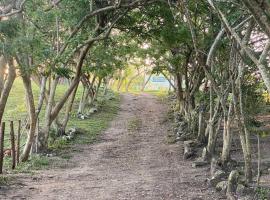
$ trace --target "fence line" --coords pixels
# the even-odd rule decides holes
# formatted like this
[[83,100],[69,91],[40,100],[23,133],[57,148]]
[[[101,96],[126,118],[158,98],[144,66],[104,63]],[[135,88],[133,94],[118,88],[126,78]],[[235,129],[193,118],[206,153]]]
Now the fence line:
[[2,122],[0,129],[0,174],[2,174],[3,170],[3,165],[4,149],[4,138],[5,126],[5,122]]
[[[29,123],[28,125],[29,120],[27,116],[26,118],[22,120],[18,120],[17,134],[15,135],[14,121],[9,121],[10,125],[10,138],[5,139],[5,122],[2,122],[1,126],[0,127],[0,174],[4,173],[3,172],[3,168],[5,153],[8,150],[10,152],[12,159],[12,169],[16,169],[14,168],[19,164],[20,160],[20,155],[23,149],[23,147],[27,144],[24,141],[23,145],[21,140],[23,135],[27,135],[28,129]],[[10,149],[6,149],[4,148],[5,144],[6,141],[10,141]],[[35,136],[36,139],[39,129],[39,118],[37,121],[37,126]],[[31,148],[35,148],[34,150],[36,150],[36,140]]]
[[15,138],[14,129],[14,125],[13,121],[10,121],[10,136],[11,148],[12,164],[12,169],[15,169],[16,163],[16,159],[15,144]]

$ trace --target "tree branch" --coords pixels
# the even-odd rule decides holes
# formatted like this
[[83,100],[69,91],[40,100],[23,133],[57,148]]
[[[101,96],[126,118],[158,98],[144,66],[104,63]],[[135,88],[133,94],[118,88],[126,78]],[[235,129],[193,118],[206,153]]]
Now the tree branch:
[[108,12],[114,10],[122,8],[129,8],[137,6],[140,6],[136,4],[142,3],[146,3],[149,4],[154,2],[158,0],[149,0],[151,1],[143,0],[136,0],[128,4],[114,4],[116,5],[109,6],[95,10],[84,16],[77,24],[74,28],[72,32],[70,34],[68,38],[66,43],[64,44],[60,50],[59,54],[61,54],[64,52],[68,45],[70,40],[74,37],[86,21],[90,19],[90,18],[95,16],[99,14],[104,12]]
[[217,8],[214,4],[212,0],[207,0],[209,3],[218,14],[219,17],[221,21],[225,27],[227,31],[231,34],[240,47],[245,53],[253,62],[258,68],[262,76],[262,78],[266,86],[269,93],[270,93],[270,74],[265,65],[264,61],[266,57],[266,54],[269,52],[270,46],[269,42],[266,44],[264,50],[259,59],[257,59],[254,53],[255,52],[252,52],[248,46],[247,47],[246,41],[242,41],[241,39],[235,31],[235,30],[231,28],[228,21],[225,16],[221,11],[221,10]]
[[[18,10],[13,11],[8,13],[2,14],[1,13],[0,18],[6,17],[10,17],[11,16],[19,13],[23,11],[23,7],[26,1],[27,0],[23,0],[20,5]],[[12,8],[11,9],[12,11]]]

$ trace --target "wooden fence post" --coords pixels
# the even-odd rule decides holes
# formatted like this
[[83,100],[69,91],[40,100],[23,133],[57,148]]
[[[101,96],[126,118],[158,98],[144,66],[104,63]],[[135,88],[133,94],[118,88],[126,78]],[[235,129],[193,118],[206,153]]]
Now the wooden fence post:
[[21,120],[18,121],[18,125],[17,140],[16,152],[16,156],[17,166],[19,164],[20,154],[20,143],[21,129]]
[[5,126],[5,122],[2,122],[0,129],[0,174],[4,173],[3,172],[3,166],[4,150],[4,138]]
[[16,157],[15,146],[15,142],[14,129],[14,125],[13,121],[10,121],[10,136],[11,146],[12,162],[12,169],[15,169],[16,163]]

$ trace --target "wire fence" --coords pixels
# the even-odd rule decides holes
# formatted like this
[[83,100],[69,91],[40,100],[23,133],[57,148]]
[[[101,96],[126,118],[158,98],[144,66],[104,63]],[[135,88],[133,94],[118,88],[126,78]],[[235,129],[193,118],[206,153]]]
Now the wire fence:
[[[1,126],[0,127],[0,174],[4,173],[3,172],[4,161],[4,157],[11,157],[12,167],[12,169],[16,169],[14,168],[19,164],[20,160],[20,156],[26,144],[26,140],[30,126],[29,123],[29,119],[30,118],[26,117],[24,119],[20,120],[18,120],[16,124],[14,121],[2,122]],[[37,136],[39,129],[39,119],[37,122],[37,126],[35,136],[36,140]],[[8,130],[7,124],[9,124],[9,128]],[[17,127],[14,126],[17,125]]]

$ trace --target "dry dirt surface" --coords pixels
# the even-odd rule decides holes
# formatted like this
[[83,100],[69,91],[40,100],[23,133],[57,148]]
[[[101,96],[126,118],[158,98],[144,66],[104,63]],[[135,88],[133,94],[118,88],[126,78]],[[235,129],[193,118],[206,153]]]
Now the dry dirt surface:
[[167,113],[167,107],[157,98],[147,94],[139,95],[123,94],[120,110],[118,115],[107,130],[102,133],[99,140],[94,144],[84,145],[77,147],[80,151],[74,152],[71,161],[75,164],[67,168],[46,170],[38,171],[34,176],[23,174],[18,176],[16,182],[9,188],[4,190],[0,188],[0,199],[23,199],[46,200],[130,200],[169,200],[180,199],[187,200],[223,199],[225,198],[208,187],[205,181],[209,170],[205,168],[199,168],[195,169],[191,167],[192,161],[183,161],[183,147],[182,143],[170,144],[166,143],[166,138],[170,124],[166,119]]

